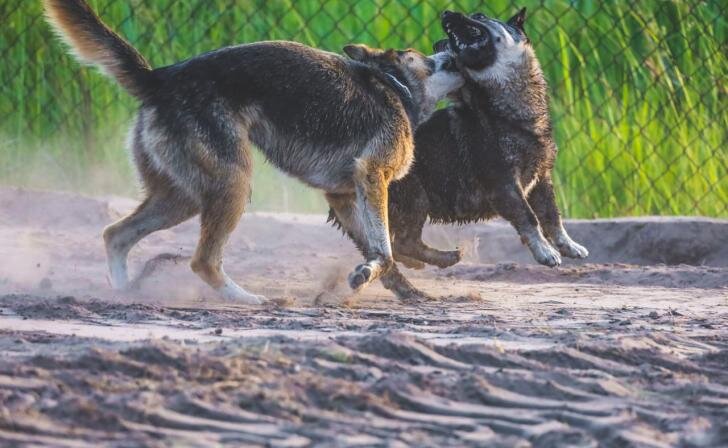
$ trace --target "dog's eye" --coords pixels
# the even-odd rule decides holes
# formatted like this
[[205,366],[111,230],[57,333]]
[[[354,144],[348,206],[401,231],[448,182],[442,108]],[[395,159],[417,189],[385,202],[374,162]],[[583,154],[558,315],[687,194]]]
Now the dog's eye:
[[480,13],[477,13],[473,15],[472,18],[478,20],[486,20],[486,16],[484,14]]

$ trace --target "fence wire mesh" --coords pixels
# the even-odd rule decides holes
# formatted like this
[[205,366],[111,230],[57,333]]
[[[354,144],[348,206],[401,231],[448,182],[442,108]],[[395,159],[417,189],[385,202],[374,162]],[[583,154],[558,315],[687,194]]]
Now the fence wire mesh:
[[[560,151],[555,177],[563,210],[569,217],[599,217],[654,214],[704,215],[722,217],[728,216],[728,61],[728,3],[720,0],[708,1],[623,0],[616,2],[549,0],[496,1],[380,0],[349,1],[317,0],[98,0],[90,2],[103,19],[141,51],[156,66],[163,66],[220,46],[269,39],[293,40],[338,53],[346,43],[359,42],[380,47],[412,47],[426,51],[443,35],[438,18],[442,10],[479,11],[505,20],[522,5],[530,10],[526,27],[551,87],[553,120]],[[0,133],[0,182],[36,186],[92,187],[106,192],[131,183],[131,170],[124,147],[124,135],[136,103],[95,71],[78,67],[45,24],[39,1],[0,0]],[[259,202],[275,209],[312,210],[321,205],[313,194],[265,169],[259,170],[253,185]]]

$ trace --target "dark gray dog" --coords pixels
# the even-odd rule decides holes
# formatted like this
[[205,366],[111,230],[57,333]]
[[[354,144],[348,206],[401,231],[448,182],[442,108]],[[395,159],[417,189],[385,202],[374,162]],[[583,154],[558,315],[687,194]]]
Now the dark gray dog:
[[455,104],[434,114],[416,133],[416,160],[409,175],[390,186],[390,219],[395,259],[413,267],[420,267],[424,263],[445,267],[457,263],[462,256],[458,251],[444,252],[429,247],[421,241],[422,229],[427,219],[441,223],[465,223],[501,216],[512,224],[539,263],[553,267],[561,263],[560,255],[573,258],[586,258],[589,252],[570,238],[563,226],[554,195],[552,175],[557,149],[552,134],[546,81],[524,29],[525,8],[506,23],[491,19],[480,13],[469,17],[459,13],[444,12],[441,23],[449,38],[435,45],[437,49],[451,49],[467,83],[457,94]]
[[250,194],[250,143],[259,147],[271,163],[308,184],[324,191],[340,222],[365,251],[366,259],[349,277],[351,287],[358,290],[384,273],[393,265],[387,217],[387,195],[389,183],[406,175],[413,158],[413,135],[415,126],[431,114],[437,102],[463,82],[447,52],[429,58],[415,51],[374,50],[363,46],[349,46],[345,50],[352,59],[289,42],[264,42],[220,49],[168,67],[153,70],[138,52],[104,24],[84,0],[44,0],[48,19],[81,60],[99,66],[142,102],[131,137],[133,156],[148,196],[134,213],[107,228],[104,233],[112,286],[121,289],[128,286],[127,254],[138,241],[150,234],[201,214],[201,237],[190,267],[223,297],[257,305],[264,299],[243,289],[226,275],[222,264],[223,247],[239,221]]

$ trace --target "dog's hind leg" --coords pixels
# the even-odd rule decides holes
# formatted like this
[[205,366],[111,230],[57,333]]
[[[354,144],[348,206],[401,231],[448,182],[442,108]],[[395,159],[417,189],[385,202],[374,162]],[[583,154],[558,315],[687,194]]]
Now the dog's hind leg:
[[154,232],[172,227],[192,217],[198,213],[198,209],[195,203],[179,191],[175,191],[171,185],[165,187],[161,181],[151,184],[145,180],[148,190],[148,196],[137,208],[132,214],[109,226],[103,232],[110,274],[111,285],[114,289],[121,290],[128,288],[128,275],[127,260],[128,254],[132,247],[145,237]]
[[403,254],[403,253],[398,251],[397,246],[393,240],[393,257],[396,262],[400,263],[406,267],[411,269],[420,270],[424,269],[426,266],[425,262]]
[[459,262],[462,257],[461,251],[441,251],[430,247],[422,241],[422,231],[428,216],[429,202],[425,192],[415,175],[411,174],[401,180],[391,184],[390,189],[389,210],[390,224],[393,237],[393,251],[395,260],[402,262],[405,266],[413,268],[423,268],[422,262],[443,268],[451,266]]
[[493,197],[493,203],[498,213],[512,224],[520,236],[525,245],[529,248],[538,263],[551,267],[555,267],[561,264],[561,259],[558,252],[547,241],[543,234],[536,215],[526,199],[522,189],[516,182],[511,180],[496,191]]
[[[410,230],[412,237],[395,238],[393,247],[396,260],[409,258],[423,262],[441,268],[446,268],[457,264],[462,258],[463,254],[461,250],[449,251],[443,251],[432,248],[422,241],[422,228],[415,225]],[[406,266],[408,264],[403,262]]]
[[[355,194],[336,194],[330,193],[325,196],[335,215],[338,222],[357,247],[368,261],[371,257],[370,247],[366,239],[364,227],[361,224],[361,220],[356,217],[360,212],[357,208],[357,200]],[[380,279],[383,285],[397,296],[400,300],[407,301],[411,301],[430,298],[429,296],[415,288],[401,273],[394,263],[390,270],[382,275]]]
[[232,300],[247,304],[262,304],[266,298],[248,292],[233,281],[225,272],[223,266],[223,251],[230,235],[236,227],[243,213],[245,205],[249,198],[249,176],[243,170],[233,169],[233,173],[220,173],[220,179],[215,188],[208,191],[203,195],[203,203],[201,213],[201,236],[195,253],[192,258],[191,265],[192,270],[221,295],[225,300]]
[[580,259],[588,257],[589,253],[587,249],[574,241],[568,234],[564,227],[556,201],[552,183],[550,178],[539,180],[530,193],[528,200],[536,215],[546,236],[553,242],[563,256],[567,257]]

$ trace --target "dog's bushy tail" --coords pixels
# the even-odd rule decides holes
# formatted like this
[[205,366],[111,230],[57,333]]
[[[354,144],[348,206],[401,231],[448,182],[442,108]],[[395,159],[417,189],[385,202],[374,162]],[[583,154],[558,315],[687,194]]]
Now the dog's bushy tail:
[[70,47],[80,62],[96,65],[105,73],[117,80],[121,86],[133,95],[139,98],[144,98],[148,92],[154,88],[154,77],[150,65],[140,53],[127,42],[103,23],[96,13],[92,10],[86,0],[43,0],[47,20]]

